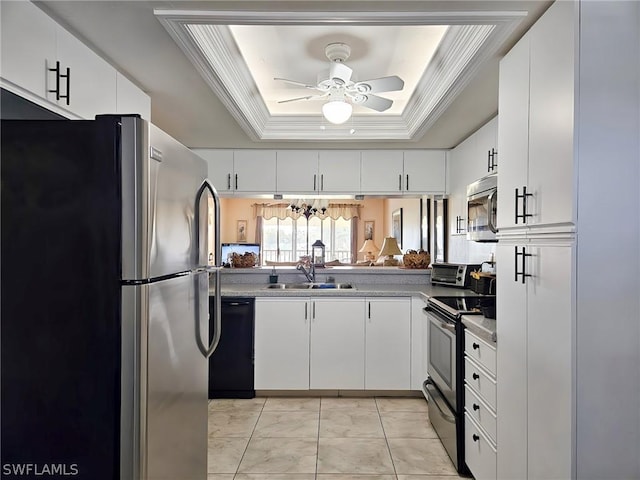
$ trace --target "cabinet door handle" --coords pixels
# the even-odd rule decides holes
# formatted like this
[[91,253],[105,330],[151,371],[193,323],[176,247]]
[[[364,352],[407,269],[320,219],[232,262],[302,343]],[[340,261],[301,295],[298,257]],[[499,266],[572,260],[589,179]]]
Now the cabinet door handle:
[[371,302],[368,302],[368,318],[371,319]]
[[315,321],[316,315],[316,305],[314,300],[312,303],[312,317]]
[[62,75],[62,74],[59,76],[66,79],[66,95],[60,95],[60,98],[65,98],[66,100],[66,105],[70,105],[70,67],[67,67],[66,71],[66,75]]
[[479,375],[477,373],[473,373],[472,376],[473,379],[475,380],[479,379]]
[[[532,256],[532,254],[526,254],[526,247],[522,247],[522,252],[519,252],[517,246],[515,246],[515,277],[514,281],[518,282],[518,276],[522,275],[522,282],[524,285],[526,277],[531,277],[531,274],[526,274],[526,258]],[[521,272],[518,271],[518,257],[521,257]]]
[[308,318],[308,303],[305,303],[305,313],[304,317],[306,321]]
[[[48,71],[55,72],[56,78],[56,85],[54,90],[48,90],[49,93],[56,93],[56,101],[59,101],[61,99],[66,99],[66,105],[69,105],[70,99],[70,69],[68,66],[66,69],[66,74],[62,74],[60,67],[60,62],[56,60],[56,64],[55,68],[49,68]],[[61,95],[61,90],[60,79],[65,77],[66,81],[66,95]]]
[[313,190],[314,192],[317,188],[317,184],[316,180],[317,176],[315,173],[313,176]]
[[408,192],[409,190],[409,176],[407,173],[406,178],[406,183],[405,188]]
[[473,406],[473,410],[476,411],[480,409],[480,406],[479,405],[474,403]]
[[473,349],[476,350],[480,348],[480,345],[474,342],[472,345]]
[[235,190],[238,190],[238,175],[236,172],[235,177]]
[[492,168],[491,163],[491,151],[489,150],[487,154],[487,172],[491,172]]
[[230,190],[231,190],[231,173],[229,173],[227,177],[227,189]]
[[[523,192],[520,196],[518,187],[515,190],[515,224],[518,224],[518,219],[522,218],[522,223],[525,224],[527,223],[527,218],[534,215],[527,213],[527,198],[534,195],[526,192],[526,186],[523,186],[522,189]],[[518,200],[522,198],[522,214],[518,214]]]
[[472,437],[473,441],[475,442],[479,441],[480,437],[476,434],[473,434]]
[[320,190],[323,191],[324,189],[324,184],[323,179],[324,175],[322,173],[320,176]]
[[56,73],[56,84],[55,89],[51,90],[48,90],[49,93],[55,93],[57,102],[60,98],[60,62],[56,60],[56,67],[54,68],[49,68],[48,70]]
[[402,191],[402,174],[399,174],[399,178],[398,189],[400,191]]

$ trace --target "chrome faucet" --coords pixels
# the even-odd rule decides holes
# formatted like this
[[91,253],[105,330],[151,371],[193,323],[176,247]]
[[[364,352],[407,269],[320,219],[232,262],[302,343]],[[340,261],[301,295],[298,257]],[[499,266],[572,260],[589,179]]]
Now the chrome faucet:
[[311,262],[309,270],[306,269],[303,263],[298,263],[296,267],[297,270],[301,270],[309,282],[314,283],[315,281],[315,265]]

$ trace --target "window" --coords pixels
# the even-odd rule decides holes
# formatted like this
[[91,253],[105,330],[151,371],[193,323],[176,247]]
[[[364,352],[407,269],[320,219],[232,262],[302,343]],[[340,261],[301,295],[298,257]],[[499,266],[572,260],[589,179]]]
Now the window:
[[344,263],[350,263],[352,258],[351,245],[351,220],[326,218],[322,221],[319,217],[312,216],[308,219],[301,215],[298,219],[287,218],[283,220],[275,217],[268,219],[263,219],[262,230],[262,261],[294,262],[298,260],[300,256],[311,254],[311,245],[319,238],[325,245],[325,261],[339,260]]

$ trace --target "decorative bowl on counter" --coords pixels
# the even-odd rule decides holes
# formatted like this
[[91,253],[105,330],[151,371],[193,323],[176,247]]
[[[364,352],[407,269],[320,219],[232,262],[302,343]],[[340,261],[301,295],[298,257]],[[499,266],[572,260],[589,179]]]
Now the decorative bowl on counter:
[[403,264],[405,268],[412,269],[427,269],[431,261],[430,254],[423,250],[416,251],[414,250],[408,250],[403,257]]
[[235,252],[231,254],[231,266],[234,268],[251,268],[255,266],[257,261],[257,256],[253,253],[249,252],[245,252],[245,253],[241,255]]

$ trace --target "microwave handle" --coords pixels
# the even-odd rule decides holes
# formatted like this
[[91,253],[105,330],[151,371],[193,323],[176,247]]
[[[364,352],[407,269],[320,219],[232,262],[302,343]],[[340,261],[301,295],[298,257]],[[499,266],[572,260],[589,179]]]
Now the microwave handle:
[[497,208],[497,190],[495,190],[488,196],[488,227],[493,233],[497,233],[497,214],[496,216]]

